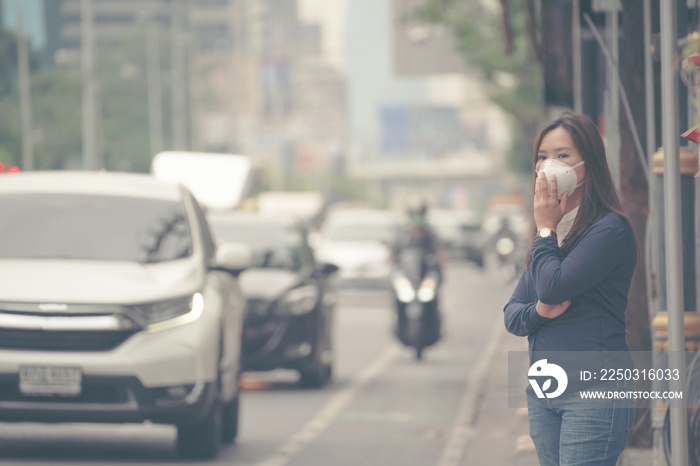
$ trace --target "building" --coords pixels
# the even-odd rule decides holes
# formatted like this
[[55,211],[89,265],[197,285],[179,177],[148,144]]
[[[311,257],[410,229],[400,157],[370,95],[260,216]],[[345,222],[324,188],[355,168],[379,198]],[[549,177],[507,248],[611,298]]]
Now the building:
[[39,55],[44,63],[51,63],[59,42],[58,38],[59,32],[57,17],[59,2],[50,0],[0,0],[0,26],[8,30],[16,31],[21,17],[24,31],[28,39],[29,46],[33,52]]
[[[144,40],[145,31],[158,30],[160,49],[159,65],[163,82],[161,89],[164,108],[177,107],[174,99],[181,98],[185,114],[185,140],[181,148],[211,151],[245,152],[266,157],[288,142],[288,126],[292,120],[298,100],[295,94],[297,60],[302,57],[319,55],[319,26],[299,21],[296,0],[101,0],[92,2],[95,40],[98,48],[123,45],[126,41]],[[57,10],[58,26],[55,61],[63,65],[79,65],[80,59],[82,0],[50,0]],[[166,134],[183,123],[164,121]]]
[[410,15],[419,2],[404,0],[354,0],[348,3],[346,16],[344,68],[347,77],[348,135],[351,147],[348,165],[352,175],[367,181],[388,205],[397,205],[410,193],[419,193],[441,207],[481,207],[491,194],[509,188],[498,185],[503,173],[502,155],[509,145],[507,123],[501,112],[490,103],[479,80],[460,59],[447,32],[410,20]]

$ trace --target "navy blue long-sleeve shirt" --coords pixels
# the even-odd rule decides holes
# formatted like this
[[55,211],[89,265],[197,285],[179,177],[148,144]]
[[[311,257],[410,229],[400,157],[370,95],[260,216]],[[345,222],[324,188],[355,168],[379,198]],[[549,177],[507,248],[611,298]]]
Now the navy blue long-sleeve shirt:
[[[626,341],[625,314],[627,298],[637,258],[636,244],[631,226],[619,214],[609,213],[595,222],[582,234],[566,256],[562,257],[555,237],[536,238],[532,251],[532,263],[524,270],[510,299],[504,308],[505,326],[510,333],[519,336],[527,336],[530,352],[551,351],[630,351]],[[559,304],[571,299],[571,304],[563,314],[553,319],[545,318],[537,313],[536,304],[538,300],[546,304]]]

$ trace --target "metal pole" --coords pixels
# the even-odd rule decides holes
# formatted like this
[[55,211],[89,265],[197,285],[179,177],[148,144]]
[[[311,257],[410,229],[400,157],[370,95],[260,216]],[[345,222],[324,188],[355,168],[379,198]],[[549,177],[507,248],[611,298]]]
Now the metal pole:
[[[662,283],[659,264],[661,260],[660,249],[661,242],[659,217],[660,213],[656,207],[657,203],[657,177],[654,173],[652,165],[653,156],[656,151],[655,101],[652,44],[652,13],[651,0],[644,0],[643,7],[645,88],[646,142],[646,151],[648,163],[647,177],[649,214],[647,218],[645,241],[645,255],[647,295],[650,316],[655,316],[662,310],[659,290]],[[653,465],[658,466],[666,462],[662,459],[663,451],[663,433],[664,413],[654,409],[651,413],[653,456]],[[661,367],[661,354],[655,350],[652,354],[652,367]],[[657,389],[660,384],[657,380],[651,383],[652,389]]]
[[574,111],[579,114],[583,113],[582,102],[582,87],[581,72],[582,68],[581,45],[581,28],[580,5],[580,0],[573,0],[572,29],[572,34],[573,42],[572,46],[573,50],[573,95]]
[[611,173],[615,185],[619,190],[620,184],[620,146],[619,123],[619,85],[617,79],[616,70],[619,60],[619,40],[618,13],[617,9],[613,8],[606,13],[606,23],[608,31],[609,48],[614,66],[607,66],[608,71],[607,74],[609,93],[609,119],[607,139],[608,139],[608,156]]
[[162,150],[163,146],[161,78],[160,68],[159,25],[157,21],[151,21],[150,17],[146,17],[145,24],[145,28],[147,47],[147,66],[148,98],[150,146],[151,158]]
[[229,132],[228,145],[229,153],[234,153],[241,148],[238,147],[238,126],[237,89],[238,81],[237,77],[238,69],[238,50],[240,50],[239,40],[243,40],[243,35],[238,28],[245,22],[239,20],[239,15],[242,15],[241,3],[233,1],[229,5],[229,36],[227,52],[228,54],[228,91],[229,89],[228,100]]
[[21,126],[22,142],[22,170],[34,170],[34,163],[32,133],[31,92],[30,79],[30,74],[27,42],[24,29],[24,3],[20,1],[17,33],[18,75],[20,99]]
[[96,121],[95,88],[94,35],[94,13],[92,0],[81,0],[81,57],[83,90],[82,95],[82,143],[84,168],[91,170],[99,169],[96,152]]
[[[677,64],[675,59],[677,34],[676,25],[676,2],[662,1],[660,7],[662,113],[664,160],[664,175],[663,179],[666,247],[666,261],[669,355],[669,367],[680,371],[679,380],[670,380],[670,391],[683,391],[686,384],[685,337],[684,320],[684,279],[682,271],[682,251],[679,135],[678,126],[679,112],[678,105]],[[671,448],[672,452],[671,465],[676,466],[688,466],[688,440],[687,411],[685,406],[669,406],[671,419]]]
[[183,9],[183,0],[171,0],[171,69],[172,79],[171,88],[172,110],[172,143],[174,148],[178,150],[186,150],[186,131],[185,104],[185,62],[183,42],[183,27],[182,23]]
[[[655,205],[657,186],[657,181],[652,168],[652,161],[653,155],[656,151],[655,99],[654,86],[653,59],[651,48],[652,44],[651,0],[644,0],[644,59],[645,83],[646,131],[646,149],[648,164],[647,177],[649,206]],[[653,286],[652,277],[659,279],[659,265],[661,258],[659,252],[660,236],[659,231],[658,212],[651,208],[647,221],[646,248],[647,285],[650,312],[654,313],[659,311],[659,294],[653,295]]]
[[186,107],[188,110],[188,138],[190,150],[196,150],[200,149],[200,143],[198,127],[197,110],[197,96],[196,79],[198,75],[197,70],[197,61],[199,53],[199,49],[195,35],[191,33],[191,19],[188,9],[187,22],[186,45],[185,49],[186,55],[186,75],[187,103]]
[[[651,52],[652,40],[652,21],[651,0],[644,0],[644,47],[645,91],[646,121],[646,143],[647,153],[650,158],[656,151],[655,116],[653,57]],[[654,178],[652,169],[647,172],[650,180]]]

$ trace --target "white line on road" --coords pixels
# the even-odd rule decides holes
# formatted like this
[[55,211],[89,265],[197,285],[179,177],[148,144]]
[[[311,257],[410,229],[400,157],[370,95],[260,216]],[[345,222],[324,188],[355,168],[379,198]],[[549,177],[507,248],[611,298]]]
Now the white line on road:
[[325,431],[345,408],[358,396],[365,387],[386,369],[389,364],[400,354],[400,349],[396,346],[392,346],[383,353],[362,371],[350,386],[333,396],[316,415],[298,433],[294,435],[279,449],[275,455],[260,463],[256,466],[284,466]]
[[498,319],[491,332],[487,347],[480,356],[479,361],[473,372],[468,375],[466,382],[466,389],[460,402],[458,413],[454,423],[447,442],[437,466],[458,466],[461,460],[468,442],[474,433],[474,426],[478,413],[478,406],[484,393],[485,385],[489,372],[493,368],[494,361],[502,346],[503,339],[506,333],[502,320]]

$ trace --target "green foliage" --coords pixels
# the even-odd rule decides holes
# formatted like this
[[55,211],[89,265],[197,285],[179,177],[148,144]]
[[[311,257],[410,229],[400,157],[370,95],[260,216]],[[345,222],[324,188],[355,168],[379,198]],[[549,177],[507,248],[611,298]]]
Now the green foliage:
[[0,96],[5,96],[10,92],[16,79],[17,65],[17,44],[15,35],[8,31],[0,29]]
[[82,145],[81,132],[81,83],[79,70],[70,68],[46,68],[34,74],[32,78],[32,111],[35,140],[34,141],[35,165],[36,169],[52,169],[79,168],[81,164],[81,149]]
[[[136,35],[121,46],[101,47],[97,53],[98,86],[98,147],[102,152],[107,170],[148,172],[150,168],[149,130],[143,37]],[[35,169],[78,169],[83,166],[82,153],[82,80],[79,65],[73,66],[49,67],[33,71],[31,79],[31,90],[35,165]],[[18,89],[10,79],[5,79],[4,70],[16,62],[16,54],[12,55],[11,48],[3,45],[13,36],[0,32],[0,124],[0,161],[6,164],[19,163],[21,148]]]
[[510,54],[506,54],[505,25],[499,4],[488,8],[486,2],[467,0],[426,0],[424,6],[416,11],[417,18],[423,21],[445,25],[453,32],[459,49],[466,61],[479,71],[487,84],[486,88],[491,100],[512,116],[514,123],[513,146],[507,158],[511,170],[515,173],[529,173],[532,169],[531,146],[537,131],[545,119],[545,112],[542,95],[542,81],[541,70],[534,53],[527,32],[528,16],[523,2],[510,2],[510,14],[509,23],[513,33],[513,48]]
[[[78,164],[81,144],[80,133],[80,75],[78,71],[64,68],[46,68],[33,73],[31,81],[33,129],[33,145],[36,169],[59,169]],[[0,99],[0,154],[7,154],[7,160],[1,161],[19,164],[20,160],[21,146],[19,107],[19,100],[16,88],[11,94]]]
[[102,145],[106,169],[116,171],[124,171],[149,172],[151,159],[149,142],[148,101],[144,53],[144,47],[138,48],[134,42],[130,41],[122,47],[104,47],[100,49],[98,68],[98,73],[100,86]]

